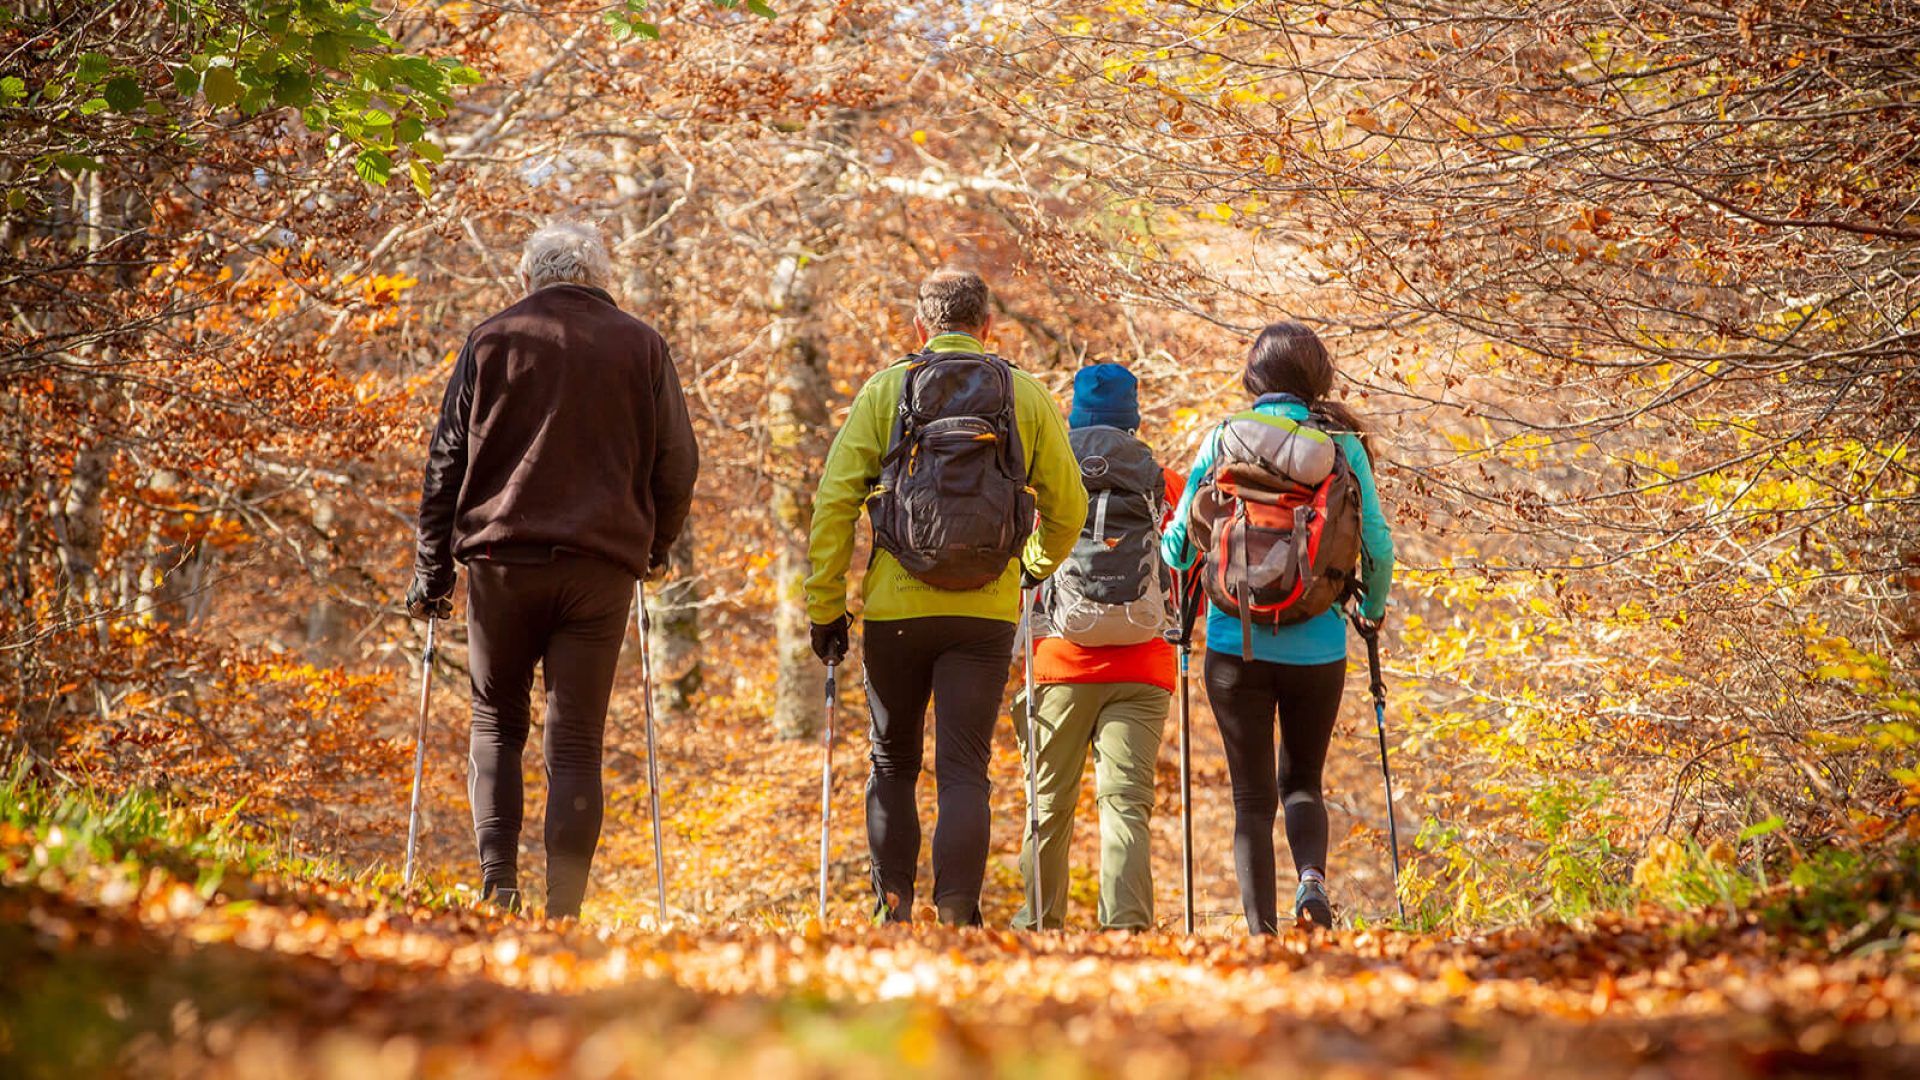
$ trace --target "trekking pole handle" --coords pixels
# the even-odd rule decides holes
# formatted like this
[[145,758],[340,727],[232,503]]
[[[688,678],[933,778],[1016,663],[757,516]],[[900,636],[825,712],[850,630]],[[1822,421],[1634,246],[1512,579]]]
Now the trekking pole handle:
[[1346,610],[1346,615],[1356,631],[1366,644],[1368,656],[1370,683],[1370,692],[1377,703],[1385,703],[1385,693],[1379,643],[1380,631],[1379,624],[1366,619],[1360,614],[1357,604],[1350,604]]

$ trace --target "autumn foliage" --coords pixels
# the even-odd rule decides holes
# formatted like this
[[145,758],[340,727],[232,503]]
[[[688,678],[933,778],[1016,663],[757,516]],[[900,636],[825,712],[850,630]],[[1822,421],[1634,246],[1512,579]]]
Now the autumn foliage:
[[[1920,9],[1906,2],[1182,3],[883,5],[868,2],[362,5],[335,0],[11,4],[0,33],[0,755],[22,792],[138,793],[197,835],[65,851],[53,803],[1,814],[0,960],[83,1002],[130,970],[170,969],[172,981],[102,1012],[130,1070],[470,1073],[475,1066],[620,1076],[612,1061],[817,1071],[842,1062],[1184,1074],[1189,1066],[1622,1070],[1641,1061],[1705,1073],[1913,1065],[1913,846],[1920,841],[1920,496],[1915,241],[1920,239],[1920,102],[1911,83]],[[910,348],[913,283],[949,261],[978,267],[996,289],[996,347],[1059,394],[1082,363],[1118,359],[1139,374],[1147,440],[1177,464],[1230,406],[1249,334],[1281,315],[1311,323],[1333,347],[1345,400],[1367,418],[1402,564],[1385,641],[1409,928],[1390,928],[1384,808],[1357,676],[1329,770],[1341,934],[1236,943],[1224,769],[1196,686],[1201,939],[868,932],[859,779],[866,744],[858,679],[842,679],[829,927],[809,927],[822,703],[797,596],[810,495],[830,435],[866,374]],[[428,742],[427,885],[410,901],[395,894],[423,634],[400,613],[427,425],[465,332],[515,297],[518,244],[532,224],[562,213],[596,221],[616,254],[619,298],[672,343],[707,462],[691,528],[652,602],[674,931],[636,930],[653,886],[634,640],[609,722],[609,827],[585,927],[506,926],[466,910],[473,865],[464,798],[465,645],[458,617],[442,629]],[[986,914],[1003,926],[1018,889],[1016,755],[1002,732]],[[1178,912],[1175,784],[1168,748],[1154,826],[1159,913]],[[21,1047],[25,1000],[0,993],[0,1055]],[[1073,919],[1089,921],[1092,875],[1073,882]],[[199,878],[248,851],[247,881]],[[208,984],[273,987],[269,1009]]]

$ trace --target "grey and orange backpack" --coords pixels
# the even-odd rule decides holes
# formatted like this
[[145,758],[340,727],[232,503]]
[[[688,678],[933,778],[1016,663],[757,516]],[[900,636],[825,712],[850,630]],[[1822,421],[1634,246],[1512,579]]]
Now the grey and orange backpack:
[[1327,418],[1313,413],[1305,422],[1249,410],[1228,418],[1220,425],[1213,472],[1192,502],[1188,533],[1203,555],[1201,578],[1207,596],[1218,609],[1242,623],[1242,658],[1251,659],[1251,630],[1256,625],[1274,627],[1296,624],[1324,613],[1357,589],[1361,546],[1361,497],[1358,482]]

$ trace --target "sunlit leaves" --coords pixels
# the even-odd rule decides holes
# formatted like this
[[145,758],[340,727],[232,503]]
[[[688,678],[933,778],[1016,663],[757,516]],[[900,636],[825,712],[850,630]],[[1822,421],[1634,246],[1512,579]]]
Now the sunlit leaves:
[[[379,14],[351,0],[313,0],[295,6],[251,0],[184,0],[151,17],[165,20],[174,29],[159,39],[178,42],[157,79],[148,54],[134,51],[138,36],[78,53],[37,98],[50,134],[68,144],[38,157],[39,168],[62,168],[69,157],[94,157],[110,147],[116,152],[143,139],[191,140],[204,122],[233,112],[252,117],[274,109],[295,109],[306,127],[354,148],[355,172],[364,179],[383,173],[362,163],[359,154],[370,151],[393,160],[423,138],[429,122],[444,116],[455,87],[477,81],[478,74],[456,61],[411,55],[389,34]],[[0,85],[0,105],[22,104],[28,97],[25,79],[12,75],[13,83]],[[62,126],[61,112],[96,120],[93,126]],[[109,115],[129,118],[120,126],[102,123]]]
[[225,108],[233,106],[241,99],[242,86],[230,65],[212,66],[200,80],[200,89],[207,103],[216,108]]
[[633,39],[658,40],[660,35],[659,28],[645,17],[647,6],[645,0],[626,0],[624,8],[603,12],[601,17],[608,29],[608,36],[617,43]]
[[385,186],[391,173],[392,161],[388,155],[380,150],[369,148],[361,152],[355,160],[354,171],[363,181],[376,186]]

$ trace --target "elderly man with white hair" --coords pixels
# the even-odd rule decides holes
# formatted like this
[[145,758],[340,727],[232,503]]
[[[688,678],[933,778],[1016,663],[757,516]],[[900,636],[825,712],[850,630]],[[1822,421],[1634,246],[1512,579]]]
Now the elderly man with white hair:
[[592,226],[562,221],[537,229],[526,243],[520,269],[526,297],[476,327],[458,356],[429,448],[419,515],[415,574],[406,605],[415,619],[451,615],[456,561],[467,565],[472,709],[469,787],[486,899],[514,911],[520,907],[518,851],[523,812],[522,753],[530,728],[530,697],[536,665],[543,665],[546,696],[544,743],[549,788],[546,824],[548,916],[575,916],[580,910],[603,816],[601,768],[606,711],[636,580],[659,572],[688,515],[699,458],[681,387],[666,343],[651,326],[620,310],[605,288],[611,273],[606,248]]

